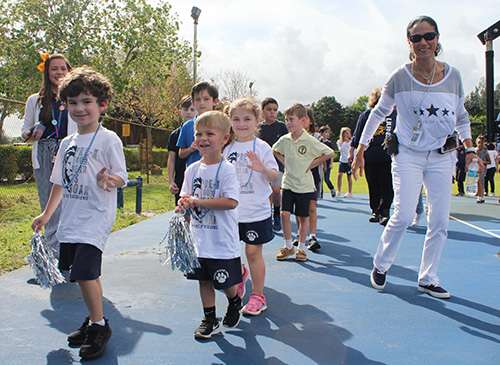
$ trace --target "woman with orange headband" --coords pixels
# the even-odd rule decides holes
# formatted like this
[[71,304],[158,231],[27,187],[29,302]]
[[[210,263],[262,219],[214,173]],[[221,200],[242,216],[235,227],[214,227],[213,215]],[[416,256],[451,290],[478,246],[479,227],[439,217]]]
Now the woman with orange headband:
[[[53,160],[57,152],[59,143],[62,139],[76,130],[76,124],[70,118],[65,107],[58,97],[58,89],[60,81],[71,69],[69,62],[62,54],[51,54],[45,53],[40,55],[44,61],[37,68],[43,72],[42,86],[39,92],[30,96],[26,104],[22,134],[23,139],[33,141],[32,161],[42,212],[45,208],[50,194],[52,185],[50,181],[50,177],[53,165]],[[60,207],[58,208],[45,228],[45,236],[51,248],[59,253],[59,243],[55,235],[59,221]]]

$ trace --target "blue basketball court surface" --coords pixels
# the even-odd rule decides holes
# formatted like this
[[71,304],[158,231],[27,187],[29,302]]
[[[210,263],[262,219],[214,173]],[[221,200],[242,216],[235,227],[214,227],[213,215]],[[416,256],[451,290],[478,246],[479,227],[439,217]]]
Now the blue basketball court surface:
[[[114,233],[109,238],[103,258],[102,280],[105,298],[104,312],[109,321],[113,334],[102,357],[91,362],[99,364],[500,364],[500,258],[496,255],[500,249],[500,205],[497,198],[487,198],[486,204],[477,204],[471,197],[453,197],[448,240],[442,255],[439,272],[442,286],[451,292],[451,299],[439,300],[417,291],[417,281],[426,224],[408,230],[393,266],[387,274],[387,287],[380,292],[372,288],[369,277],[372,267],[372,258],[383,230],[382,225],[367,222],[370,215],[367,195],[333,199],[326,196],[318,202],[318,238],[322,248],[316,253],[308,252],[307,262],[298,263],[292,258],[278,262],[275,257],[283,243],[282,233],[263,248],[267,269],[265,291],[268,309],[257,317],[243,317],[236,329],[226,329],[208,340],[198,341],[192,335],[203,316],[197,282],[185,280],[181,273],[160,262],[157,245],[165,235],[172,213],[161,215]],[[0,276],[0,364],[69,364],[81,362],[77,349],[68,346],[66,336],[81,325],[87,313],[77,285],[69,282],[47,290],[38,286],[29,266]],[[217,293],[217,316],[224,316],[227,301],[222,293]],[[252,286],[249,280],[244,302],[248,301]]]

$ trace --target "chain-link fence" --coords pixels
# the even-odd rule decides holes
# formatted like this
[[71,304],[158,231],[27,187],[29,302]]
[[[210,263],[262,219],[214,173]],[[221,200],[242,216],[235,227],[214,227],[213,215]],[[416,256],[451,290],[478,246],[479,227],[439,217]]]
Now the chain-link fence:
[[[31,162],[31,143],[24,142],[21,136],[21,130],[24,122],[23,118],[25,102],[0,98],[1,115],[0,154],[0,197],[14,199],[18,196],[17,189],[13,189],[14,185],[33,184],[34,180]],[[140,171],[145,178],[145,184],[149,183],[149,174],[161,173],[161,168],[166,167],[168,153],[166,149],[171,129],[162,128],[145,125],[135,121],[125,120],[103,116],[102,123],[105,127],[116,132],[121,139],[125,148],[127,166],[130,171]],[[0,199],[0,208],[2,203]]]

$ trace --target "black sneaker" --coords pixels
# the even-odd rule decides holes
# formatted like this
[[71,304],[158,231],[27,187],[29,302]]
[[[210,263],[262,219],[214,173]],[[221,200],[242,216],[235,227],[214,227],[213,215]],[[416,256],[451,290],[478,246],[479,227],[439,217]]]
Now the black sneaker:
[[369,219],[369,222],[373,222],[378,223],[380,220],[380,215],[376,213],[373,213]]
[[109,328],[108,320],[104,318],[105,322],[105,327],[94,323],[86,328],[86,338],[80,349],[79,356],[85,359],[94,358],[100,355],[104,352],[107,343],[112,333],[110,326]]
[[378,290],[382,290],[385,288],[386,282],[386,272],[383,272],[374,267],[371,273],[370,279],[373,287]]
[[312,251],[316,251],[316,250],[321,248],[321,247],[319,243],[315,237],[313,237],[309,239],[308,244],[309,242],[308,249],[308,250]]
[[85,320],[81,326],[75,331],[68,335],[67,340],[70,345],[81,345],[84,343],[86,336],[86,330],[88,325],[90,321],[90,317],[88,315]]
[[444,289],[438,284],[434,284],[426,285],[424,286],[419,284],[417,289],[421,292],[426,293],[436,298],[442,299],[446,299],[450,298],[450,293]]
[[294,239],[292,243],[293,246],[298,246],[299,240],[298,239]]
[[336,196],[336,192],[334,188],[333,190],[332,188],[331,193],[332,198],[335,198]]
[[221,329],[220,328],[219,321],[212,321],[208,320],[204,317],[199,327],[195,330],[194,335],[195,338],[200,339],[209,339],[213,335],[220,333]]
[[236,303],[229,303],[227,309],[226,313],[222,320],[222,325],[225,327],[231,328],[236,327],[239,323],[241,314],[240,313],[240,312],[242,308],[241,298],[238,297]]

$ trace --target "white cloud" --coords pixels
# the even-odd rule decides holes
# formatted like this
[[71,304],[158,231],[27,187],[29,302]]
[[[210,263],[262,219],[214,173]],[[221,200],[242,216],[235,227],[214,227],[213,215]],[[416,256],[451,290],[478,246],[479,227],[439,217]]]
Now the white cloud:
[[[360,95],[368,95],[373,88],[381,86],[392,71],[408,60],[408,48],[405,35],[407,23],[415,16],[427,13],[438,22],[444,52],[441,59],[461,70],[466,94],[472,91],[484,74],[484,48],[475,35],[499,19],[494,9],[500,9],[500,0],[490,0],[486,6],[478,6],[477,1],[434,1],[424,0],[412,3],[393,0],[363,0],[343,1],[311,0],[307,2],[295,0],[285,1],[200,0],[190,5],[181,0],[169,1],[182,22],[181,36],[188,40],[192,39],[193,25],[189,16],[192,5],[198,6],[202,10],[198,32],[199,48],[202,52],[199,71],[202,78],[209,79],[224,70],[239,70],[248,75],[255,83],[254,90],[258,92],[259,97],[272,96],[279,100],[281,109],[294,102],[311,103],[324,96],[334,96],[345,105],[353,103]],[[496,71],[495,84],[500,82],[500,62],[498,56],[495,61]]]

